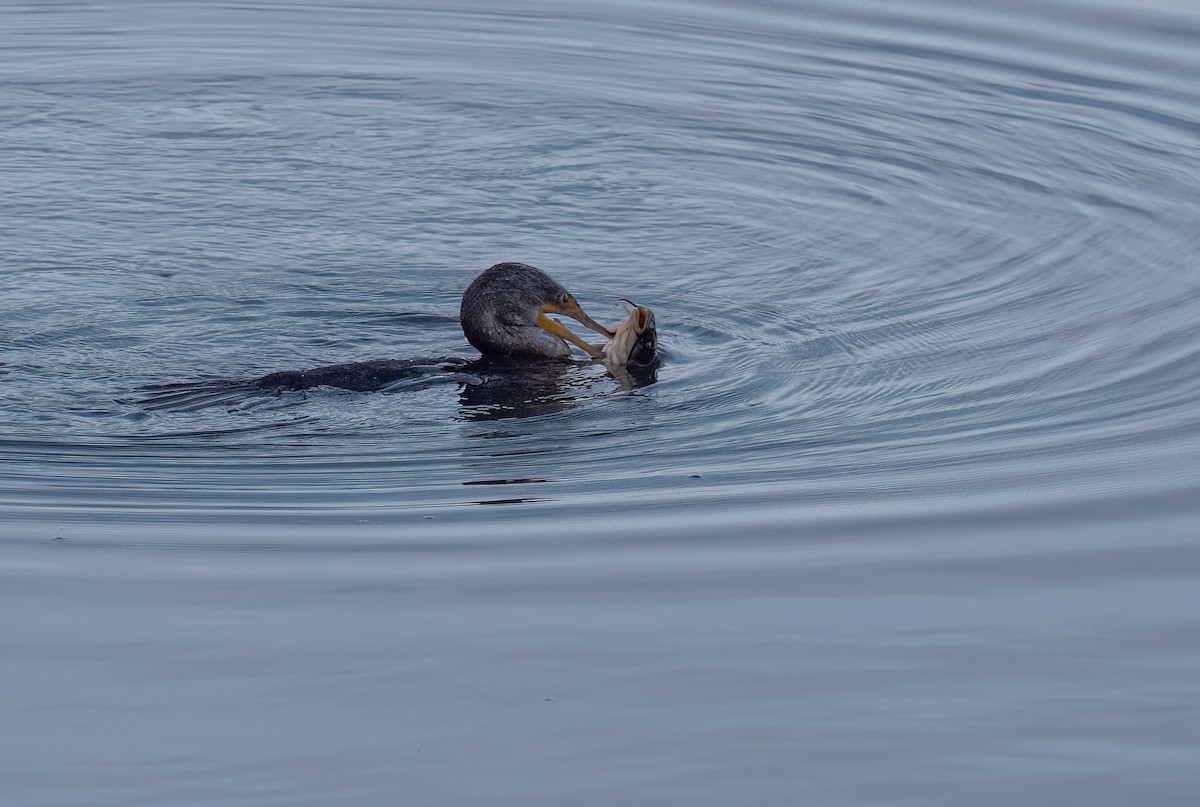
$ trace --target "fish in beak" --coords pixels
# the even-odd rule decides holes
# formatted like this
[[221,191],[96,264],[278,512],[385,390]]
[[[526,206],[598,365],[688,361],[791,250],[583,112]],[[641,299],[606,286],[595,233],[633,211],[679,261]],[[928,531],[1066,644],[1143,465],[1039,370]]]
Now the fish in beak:
[[611,339],[604,349],[604,361],[610,367],[648,367],[656,364],[658,360],[657,347],[657,335],[654,314],[649,308],[624,301],[632,307],[625,318],[617,327]]

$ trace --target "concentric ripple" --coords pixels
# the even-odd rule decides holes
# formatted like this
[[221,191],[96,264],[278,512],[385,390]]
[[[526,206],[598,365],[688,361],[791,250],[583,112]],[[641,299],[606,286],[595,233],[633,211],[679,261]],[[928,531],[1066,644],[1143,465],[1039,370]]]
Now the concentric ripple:
[[[0,146],[6,155],[0,290],[0,508],[22,523],[77,521],[381,523],[465,536],[482,520],[515,534],[556,530],[562,516],[606,531],[629,520],[717,533],[734,524],[784,529],[920,518],[1106,518],[1145,511],[1194,513],[1200,498],[1200,271],[1200,97],[1200,19],[1156,11],[1074,14],[1069,6],[997,14],[982,8],[864,3],[837,12],[827,5],[531,4],[503,14],[486,5],[407,11],[382,3],[331,13],[306,4],[146,9],[142,27],[109,31],[121,58],[94,49],[88,31],[106,27],[106,4],[79,14],[78,48],[31,8],[8,15],[22,58],[0,60]],[[375,395],[323,389],[169,409],[139,406],[138,390],[154,384],[209,383],[368,357],[470,356],[455,319],[459,294],[477,271],[498,260],[527,260],[561,279],[598,319],[616,321],[621,296],[655,308],[666,358],[656,384],[628,390],[592,366],[499,386],[453,375]]]

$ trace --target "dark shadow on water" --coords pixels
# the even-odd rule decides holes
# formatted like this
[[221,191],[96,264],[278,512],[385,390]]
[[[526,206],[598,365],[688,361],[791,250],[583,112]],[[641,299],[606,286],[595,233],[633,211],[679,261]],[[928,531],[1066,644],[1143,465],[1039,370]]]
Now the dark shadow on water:
[[509,478],[504,479],[487,479],[463,481],[462,486],[498,485],[529,484],[548,482],[550,480],[543,478]]
[[[545,483],[551,480],[543,478],[504,478],[496,479],[467,480],[461,483],[465,486],[523,485]],[[534,502],[547,501],[547,499],[540,497],[520,496],[473,500],[475,505],[502,505],[521,504]]]
[[510,498],[504,499],[480,500],[472,502],[477,505],[493,506],[498,505],[507,505],[531,503],[545,501],[545,499],[533,498]]

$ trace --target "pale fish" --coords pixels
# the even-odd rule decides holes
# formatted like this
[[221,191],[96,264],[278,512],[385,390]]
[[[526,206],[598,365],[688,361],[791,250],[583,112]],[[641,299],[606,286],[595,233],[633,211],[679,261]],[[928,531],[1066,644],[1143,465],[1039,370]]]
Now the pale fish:
[[623,321],[616,327],[613,337],[603,348],[605,364],[610,368],[630,368],[647,367],[657,363],[657,334],[654,314],[649,308],[636,305],[628,301],[623,301],[632,307]]

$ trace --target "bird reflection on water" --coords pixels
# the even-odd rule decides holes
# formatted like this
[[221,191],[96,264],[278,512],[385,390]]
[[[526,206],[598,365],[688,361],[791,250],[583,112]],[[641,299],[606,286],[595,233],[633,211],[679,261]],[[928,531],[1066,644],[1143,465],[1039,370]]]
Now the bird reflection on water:
[[573,406],[584,391],[587,379],[581,378],[569,363],[537,363],[518,366],[498,364],[485,358],[472,363],[477,371],[472,378],[460,380],[459,395],[462,419],[472,421],[484,421],[535,416],[561,412]]

